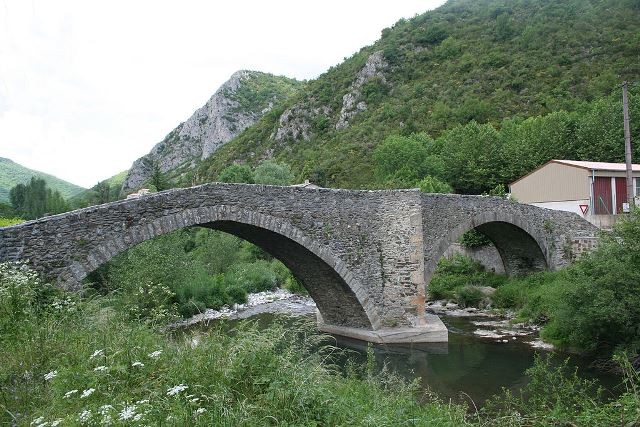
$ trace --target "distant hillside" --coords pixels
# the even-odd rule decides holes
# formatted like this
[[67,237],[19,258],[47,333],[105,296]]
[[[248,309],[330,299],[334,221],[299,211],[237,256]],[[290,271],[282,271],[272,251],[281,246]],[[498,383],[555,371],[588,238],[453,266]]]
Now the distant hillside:
[[81,187],[45,173],[27,168],[16,163],[9,159],[0,157],[0,202],[8,202],[10,189],[20,183],[26,183],[34,176],[45,180],[49,188],[59,191],[64,198],[68,199],[86,190]]
[[188,170],[213,154],[221,147],[251,125],[285,99],[292,95],[302,83],[285,77],[260,72],[243,70],[235,73],[215,93],[204,106],[195,111],[193,115],[170,132],[163,141],[154,146],[150,153],[135,161],[127,174],[122,187],[122,193],[128,193],[147,184],[154,172],[176,176],[183,170]]
[[[390,135],[410,135],[422,132],[436,139],[458,126],[474,122],[500,128],[503,120],[547,115],[556,111],[581,112],[584,104],[609,99],[619,103],[619,84],[623,79],[640,82],[640,0],[451,0],[441,7],[383,30],[380,39],[312,81],[281,106],[270,111],[259,121],[207,159],[185,181],[199,182],[215,180],[222,169],[235,162],[253,165],[268,157],[289,163],[300,179],[311,177],[325,185],[356,188],[370,187],[375,180],[374,149]],[[462,137],[458,135],[445,141],[454,149],[441,155],[446,161],[456,153],[455,142]],[[478,154],[486,155],[491,151],[482,147],[482,138],[477,139]],[[512,176],[504,174],[491,179],[503,183]],[[443,145],[439,143],[428,149],[436,152]],[[468,160],[469,170],[480,168]],[[581,140],[587,146],[598,139]],[[471,187],[453,186],[459,192]],[[618,124],[618,110],[611,116]],[[572,133],[571,124],[562,130]],[[445,173],[442,178],[451,181]]]

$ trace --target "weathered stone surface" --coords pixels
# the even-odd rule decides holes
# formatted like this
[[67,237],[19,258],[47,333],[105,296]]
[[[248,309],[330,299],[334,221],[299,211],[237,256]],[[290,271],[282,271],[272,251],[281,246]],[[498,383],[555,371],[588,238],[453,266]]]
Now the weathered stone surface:
[[362,95],[362,88],[364,84],[374,78],[378,78],[381,83],[388,84],[383,71],[389,66],[385,60],[382,51],[377,51],[369,56],[364,66],[358,73],[350,88],[349,92],[343,96],[343,103],[338,120],[335,126],[336,129],[343,129],[349,126],[348,120],[359,113],[367,109],[366,103],[361,99]]
[[143,241],[189,226],[203,226],[231,233],[254,243],[280,259],[301,281],[317,304],[325,330],[335,329],[373,331],[364,335],[387,342],[398,339],[413,341],[441,339],[442,334],[425,316],[425,290],[438,260],[453,241],[469,229],[478,227],[494,242],[509,274],[558,268],[570,262],[573,256],[572,243],[593,237],[597,229],[577,215],[517,204],[493,197],[424,194],[416,190],[376,191],[359,191],[235,184],[208,184],[196,187],[171,190],[139,198],[96,206],[0,229],[0,261],[25,260],[38,270],[53,277],[65,288],[76,289],[86,275],[119,253]]
[[207,102],[204,106],[198,109],[189,119],[182,123],[171,132],[147,154],[134,162],[123,184],[122,191],[125,194],[138,189],[150,178],[154,167],[158,167],[161,173],[171,172],[180,167],[191,167],[196,161],[207,158],[220,148],[258,120],[263,115],[269,111],[273,106],[284,94],[273,93],[273,99],[266,99],[250,108],[241,106],[235,96],[239,89],[249,80],[265,74],[253,71],[242,70],[234,73],[228,81],[223,84]]

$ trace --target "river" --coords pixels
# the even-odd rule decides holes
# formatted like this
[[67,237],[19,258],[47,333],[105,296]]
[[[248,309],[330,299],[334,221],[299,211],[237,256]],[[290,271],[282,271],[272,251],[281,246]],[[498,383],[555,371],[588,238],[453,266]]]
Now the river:
[[[508,322],[479,313],[475,316],[461,316],[459,311],[451,311],[455,315],[439,314],[449,331],[449,343],[439,343],[404,345],[373,345],[377,369],[387,368],[410,381],[419,378],[422,389],[434,391],[444,400],[465,401],[471,406],[475,405],[479,407],[490,397],[501,392],[503,388],[518,391],[527,381],[525,371],[532,366],[536,352],[551,359],[552,363],[559,364],[567,358],[570,368],[577,368],[580,376],[598,380],[611,395],[617,394],[620,378],[614,375],[601,372],[589,367],[591,360],[565,353],[536,348],[530,343],[537,340],[537,332],[519,329],[511,330],[504,325]],[[242,306],[235,310],[209,313],[209,319],[215,323],[224,322],[224,328],[232,329],[238,326],[238,322],[255,321],[263,328],[284,316],[287,322],[296,322],[314,317],[315,307],[310,299],[297,296],[291,296],[280,290],[277,294],[265,293],[251,297],[249,306]],[[336,363],[344,364],[350,359],[362,363],[366,361],[367,343],[341,337],[334,337],[336,346],[348,350]],[[190,321],[199,328],[205,327],[202,317]]]

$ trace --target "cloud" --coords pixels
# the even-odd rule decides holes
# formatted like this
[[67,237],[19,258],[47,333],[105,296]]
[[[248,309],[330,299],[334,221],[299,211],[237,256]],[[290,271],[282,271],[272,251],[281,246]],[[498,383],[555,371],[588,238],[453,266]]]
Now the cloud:
[[403,17],[410,17],[434,7],[444,1],[354,2],[329,0],[322,2],[276,1],[240,1],[230,2],[186,1],[182,2],[134,1],[88,2],[84,1],[30,2],[15,0],[0,5],[0,155],[86,187],[129,167],[134,160],[147,152],[181,121],[189,117],[237,69],[252,69],[304,79],[313,78],[378,38],[381,30]]

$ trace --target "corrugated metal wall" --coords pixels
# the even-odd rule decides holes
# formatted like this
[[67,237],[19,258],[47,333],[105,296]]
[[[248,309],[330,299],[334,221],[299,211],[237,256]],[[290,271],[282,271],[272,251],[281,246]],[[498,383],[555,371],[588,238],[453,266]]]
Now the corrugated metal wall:
[[627,197],[626,178],[615,177],[615,182],[616,198],[615,196],[616,204],[616,213],[623,213],[623,203],[627,203]]
[[595,207],[594,214],[613,214],[612,197],[612,192],[611,177],[595,177],[594,190],[594,199]]
[[589,177],[590,172],[588,170],[560,164],[556,163],[549,163],[511,185],[510,189],[513,196],[519,201],[523,203],[549,202],[554,201],[583,200],[590,198],[590,184]]

